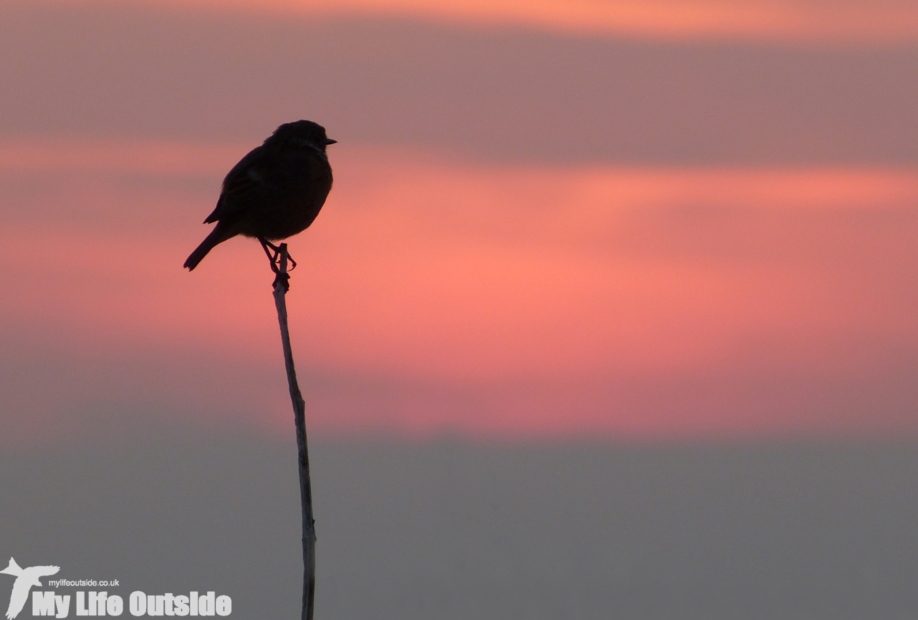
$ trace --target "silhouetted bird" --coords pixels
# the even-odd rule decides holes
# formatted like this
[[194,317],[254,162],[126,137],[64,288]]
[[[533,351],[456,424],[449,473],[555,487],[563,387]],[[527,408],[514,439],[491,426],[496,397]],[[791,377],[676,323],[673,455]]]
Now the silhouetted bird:
[[326,155],[326,146],[337,142],[327,138],[325,129],[312,121],[301,120],[282,125],[260,146],[251,151],[236,164],[224,179],[222,191],[214,211],[205,219],[204,223],[216,223],[214,229],[186,260],[183,266],[192,271],[214,246],[237,235],[241,235],[258,239],[270,256],[269,247],[276,252],[278,248],[268,242],[284,239],[303,231],[313,222],[323,205],[332,186],[332,171]]

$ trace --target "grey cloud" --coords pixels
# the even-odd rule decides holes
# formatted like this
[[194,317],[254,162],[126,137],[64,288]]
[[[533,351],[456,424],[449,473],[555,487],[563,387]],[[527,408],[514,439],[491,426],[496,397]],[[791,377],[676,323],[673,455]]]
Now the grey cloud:
[[519,29],[479,29],[387,20],[327,20],[206,15],[133,4],[8,2],[0,6],[0,94],[1,136],[75,135],[257,141],[281,121],[307,116],[321,121],[343,142],[430,146],[482,161],[758,164],[763,163],[914,163],[918,157],[918,121],[913,108],[918,95],[918,50],[914,47],[794,47],[747,43],[672,43],[554,35]]

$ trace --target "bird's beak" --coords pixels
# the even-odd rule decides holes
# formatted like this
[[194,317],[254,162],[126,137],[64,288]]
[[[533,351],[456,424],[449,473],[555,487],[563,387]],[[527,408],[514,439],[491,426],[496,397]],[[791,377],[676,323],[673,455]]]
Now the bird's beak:
[[326,138],[325,143],[327,145],[329,145],[337,143],[337,141],[329,138]]

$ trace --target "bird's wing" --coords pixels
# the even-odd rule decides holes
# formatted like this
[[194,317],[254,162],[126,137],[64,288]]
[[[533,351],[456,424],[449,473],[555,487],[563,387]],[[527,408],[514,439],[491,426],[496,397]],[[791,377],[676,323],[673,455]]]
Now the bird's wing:
[[14,584],[12,591],[8,608],[6,614],[7,620],[13,620],[20,612],[23,608],[27,600],[31,585],[30,581],[24,578],[18,578]]
[[225,177],[221,194],[215,209],[205,220],[206,224],[220,220],[231,219],[242,206],[257,203],[261,195],[268,189],[267,182],[268,173],[267,166],[268,152],[263,145],[252,150],[237,163]]
[[59,572],[60,568],[57,566],[37,566],[29,568],[33,570],[38,577],[41,577],[53,575]]
[[1,573],[17,576],[22,575],[22,570],[20,566],[16,563],[15,559],[11,557],[7,568],[0,570],[0,574]]

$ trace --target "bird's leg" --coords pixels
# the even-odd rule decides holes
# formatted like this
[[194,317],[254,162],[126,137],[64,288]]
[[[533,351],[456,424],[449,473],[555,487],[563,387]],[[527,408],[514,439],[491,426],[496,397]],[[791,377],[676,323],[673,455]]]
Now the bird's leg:
[[[280,264],[280,247],[273,244],[263,238],[259,237],[258,239],[262,246],[271,263],[272,272],[278,273]],[[288,271],[291,271],[295,269],[297,265],[296,261],[290,256],[288,251],[288,260],[290,264]]]
[[269,259],[272,271],[276,274],[280,273],[279,267],[280,263],[280,248],[267,241],[266,239],[259,237],[258,240]]
[[[289,274],[281,271],[280,267],[282,259],[281,255],[282,251],[281,247],[274,245],[263,238],[258,239],[270,262],[271,269],[276,276],[271,288],[277,287],[278,283],[282,283],[285,291],[289,291]],[[295,266],[295,264],[287,253],[288,260]]]

